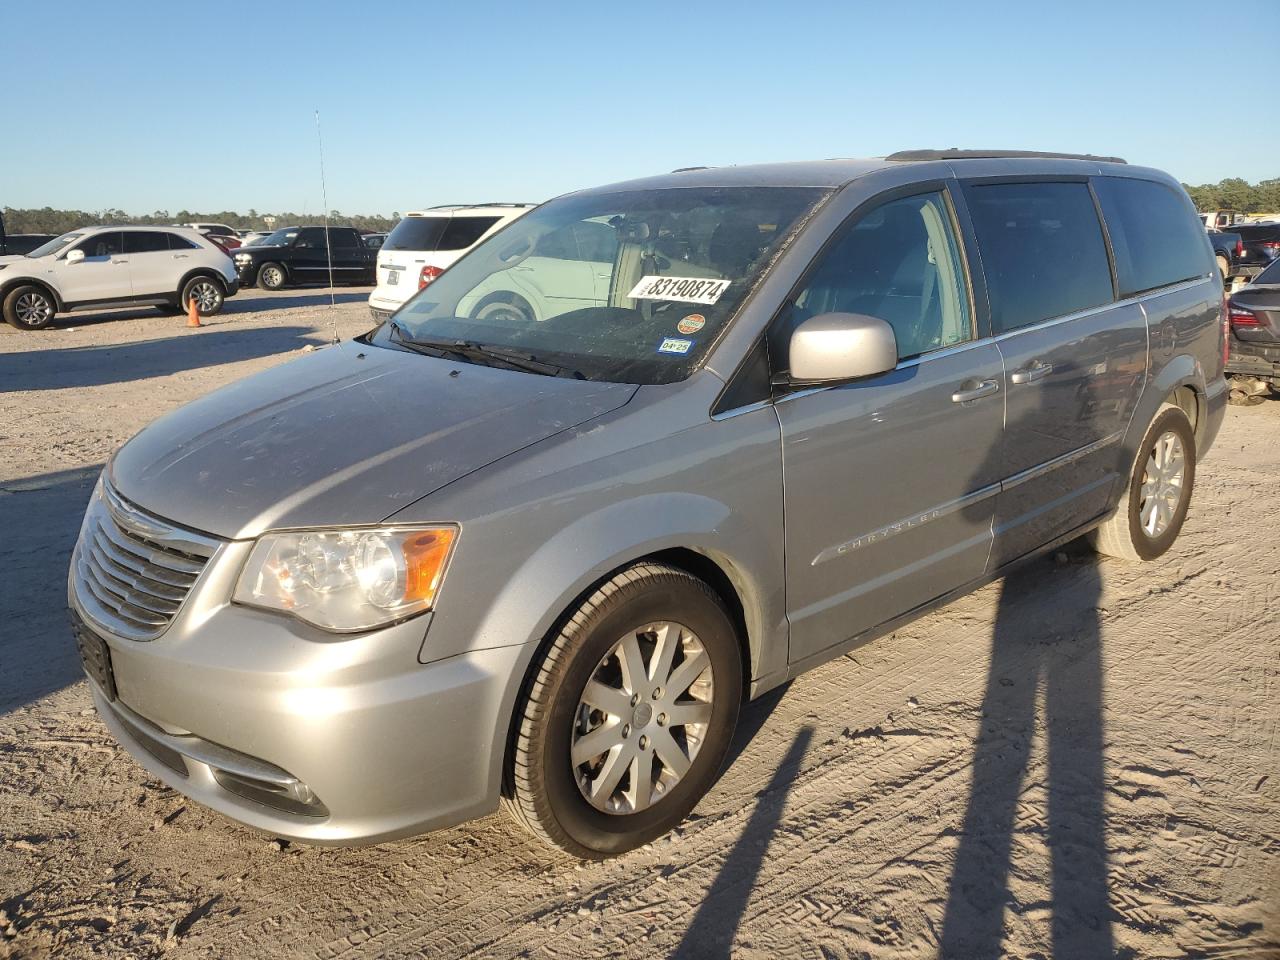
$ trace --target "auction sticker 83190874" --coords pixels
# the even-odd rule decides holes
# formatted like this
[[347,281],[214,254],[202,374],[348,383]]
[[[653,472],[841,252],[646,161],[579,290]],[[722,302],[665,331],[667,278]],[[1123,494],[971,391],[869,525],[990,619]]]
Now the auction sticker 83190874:
[[662,300],[704,304],[715,304],[732,281],[706,278],[644,276],[632,289],[628,295],[632,299]]

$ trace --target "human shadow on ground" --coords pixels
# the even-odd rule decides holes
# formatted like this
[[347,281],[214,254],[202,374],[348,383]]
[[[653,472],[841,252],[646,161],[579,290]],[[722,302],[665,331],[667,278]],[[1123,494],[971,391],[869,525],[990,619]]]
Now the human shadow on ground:
[[67,579],[70,560],[85,509],[102,465],[95,465],[0,483],[0,566],[5,572],[0,588],[0,714],[38,699],[79,679],[82,674],[67,615]]
[[763,865],[770,841],[781,819],[787,798],[795,782],[814,733],[814,727],[804,726],[797,733],[766,788],[757,796],[755,809],[712,883],[672,957],[684,959],[731,957],[734,938]]
[[[1098,610],[1101,582],[1096,558],[1081,549],[1069,569],[1055,568],[1044,560],[1008,576],[1001,587],[969,798],[944,916],[939,955],[947,959],[1001,957],[1005,909],[1022,907],[1011,894],[1009,880],[1015,863],[1014,835],[1042,836],[1050,858],[1052,957],[1106,958],[1113,955],[1107,887],[1101,634]],[[1019,813],[1036,725],[1037,694],[1042,688],[1047,742],[1047,808],[1042,812],[1034,798]],[[1047,593],[1058,593],[1054,621],[1046,622],[1043,603]]]
[[61,389],[92,386],[167,376],[176,373],[294,351],[304,346],[325,344],[327,340],[308,326],[266,327],[247,327],[193,331],[172,337],[118,344],[43,349],[0,354],[0,392]]

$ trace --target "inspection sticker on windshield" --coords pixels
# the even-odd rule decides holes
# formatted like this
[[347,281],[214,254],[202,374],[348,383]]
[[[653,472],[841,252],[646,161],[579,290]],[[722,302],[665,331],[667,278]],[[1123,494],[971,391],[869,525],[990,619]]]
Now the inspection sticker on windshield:
[[667,354],[687,354],[693,344],[693,340],[677,338],[665,338],[659,347],[657,352]]
[[705,304],[715,304],[732,282],[728,280],[666,276],[644,276],[627,295],[633,299],[665,300],[681,302]]

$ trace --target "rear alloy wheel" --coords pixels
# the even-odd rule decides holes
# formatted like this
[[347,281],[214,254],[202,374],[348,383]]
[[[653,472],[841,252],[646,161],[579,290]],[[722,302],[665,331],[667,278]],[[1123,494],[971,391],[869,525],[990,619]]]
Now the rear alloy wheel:
[[285,270],[281,265],[274,263],[267,263],[262,266],[258,274],[258,285],[264,289],[271,290],[279,290],[285,285],[287,278]]
[[24,330],[38,330],[47,327],[52,321],[56,312],[55,302],[45,290],[36,286],[20,286],[11,291],[4,299],[3,308],[4,319],[14,327]]
[[222,285],[212,278],[205,276],[197,276],[188,281],[181,292],[180,301],[184,312],[189,308],[189,304],[194,301],[200,316],[212,316],[220,312],[223,306],[225,294]]
[[517,712],[516,738],[508,766],[505,804],[517,820],[538,838],[576,857],[596,859],[619,854],[647,843],[678,825],[714,782],[727,753],[741,700],[743,670],[735,628],[718,596],[705,583],[678,568],[644,562],[621,573],[602,585],[575,611],[547,651]]
[[1129,560],[1152,560],[1166,552],[1177,538],[1187,513],[1193,489],[1195,472],[1195,443],[1193,430],[1185,412],[1175,406],[1165,406],[1149,427],[1132,470],[1128,486],[1117,511],[1090,535],[1095,547],[1102,554]]

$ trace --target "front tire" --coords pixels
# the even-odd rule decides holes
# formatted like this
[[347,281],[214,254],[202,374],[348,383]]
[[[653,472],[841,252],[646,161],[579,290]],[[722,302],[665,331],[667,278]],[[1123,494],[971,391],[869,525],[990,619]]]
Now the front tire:
[[1132,561],[1151,561],[1166,552],[1177,538],[1186,516],[1194,486],[1196,450],[1193,430],[1185,411],[1168,404],[1158,414],[1148,429],[1130,472],[1129,482],[1117,510],[1089,535],[1095,549],[1105,555]]
[[5,321],[18,329],[31,331],[43,329],[49,326],[56,313],[56,303],[50,294],[42,288],[32,285],[15,287],[4,299],[2,310]]
[[580,859],[602,859],[642,846],[679,825],[714,782],[727,755],[741,702],[743,669],[736,630],[720,598],[704,582],[677,568],[644,562],[622,572],[598,588],[567,620],[538,665],[517,712],[515,738],[508,764],[504,804],[517,821],[539,839]]
[[1230,262],[1225,256],[1219,255],[1216,258],[1217,263],[1224,285],[1228,283],[1230,276]]
[[219,281],[207,276],[197,276],[190,279],[184,286],[179,297],[179,301],[182,312],[186,312],[191,302],[195,300],[199,316],[212,316],[221,312],[225,299],[225,289]]
[[287,281],[287,275],[284,267],[277,263],[270,262],[262,265],[258,273],[257,282],[260,287],[267,290],[278,290],[284,287]]

